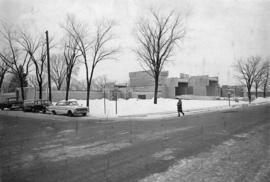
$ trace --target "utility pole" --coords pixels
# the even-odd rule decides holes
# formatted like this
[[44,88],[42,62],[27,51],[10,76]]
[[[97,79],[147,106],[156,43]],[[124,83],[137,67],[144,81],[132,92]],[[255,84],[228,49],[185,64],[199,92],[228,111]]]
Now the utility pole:
[[51,90],[51,86],[50,71],[50,60],[49,47],[49,43],[48,32],[47,30],[45,31],[46,37],[47,52],[47,61],[48,65],[47,63],[48,75],[48,80],[49,94],[49,101],[52,102]]

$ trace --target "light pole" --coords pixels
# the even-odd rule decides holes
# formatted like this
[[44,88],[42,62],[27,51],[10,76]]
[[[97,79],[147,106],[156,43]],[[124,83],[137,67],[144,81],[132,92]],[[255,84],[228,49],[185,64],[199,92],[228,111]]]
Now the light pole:
[[50,71],[50,59],[49,48],[49,44],[48,31],[47,30],[45,31],[46,37],[47,52],[47,61],[48,65],[47,63],[48,71],[48,80],[49,94],[49,99],[50,103],[52,101],[51,90],[51,86]]

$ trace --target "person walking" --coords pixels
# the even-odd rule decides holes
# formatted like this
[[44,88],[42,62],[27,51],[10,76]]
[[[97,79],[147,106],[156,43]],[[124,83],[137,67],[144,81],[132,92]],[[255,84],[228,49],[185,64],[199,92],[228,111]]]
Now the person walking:
[[177,104],[178,117],[180,117],[180,113],[182,113],[184,117],[184,113],[182,109],[182,101],[179,97]]

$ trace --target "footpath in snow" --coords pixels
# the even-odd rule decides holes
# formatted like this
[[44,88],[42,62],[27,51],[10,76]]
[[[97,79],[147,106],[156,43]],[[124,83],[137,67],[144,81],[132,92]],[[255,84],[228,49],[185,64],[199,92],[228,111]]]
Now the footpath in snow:
[[[135,99],[124,100],[126,99],[119,99],[117,102],[117,115],[116,112],[116,101],[105,100],[105,110],[104,107],[104,100],[102,99],[94,100],[90,100],[90,112],[89,117],[103,117],[107,118],[118,117],[139,117],[150,118],[164,116],[168,116],[176,113],[177,107],[176,108],[177,103],[177,99],[171,99],[159,98],[157,104],[153,104],[153,99],[145,99],[147,100]],[[182,100],[184,112],[188,113],[204,111],[208,111],[226,109],[230,109],[228,100]],[[234,101],[230,101],[230,107],[236,107],[247,106],[249,102],[243,101],[236,102]],[[259,98],[253,101],[252,104],[253,105],[270,102],[270,97],[266,98]],[[85,106],[86,102],[85,100],[78,100],[79,104]]]

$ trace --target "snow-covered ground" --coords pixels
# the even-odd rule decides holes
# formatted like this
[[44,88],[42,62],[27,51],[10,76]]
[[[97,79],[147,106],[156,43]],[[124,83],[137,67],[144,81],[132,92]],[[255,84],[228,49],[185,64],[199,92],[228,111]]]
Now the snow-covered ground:
[[[153,99],[142,100],[133,98],[128,100],[120,99],[117,102],[117,115],[116,112],[116,102],[109,100],[105,100],[106,106],[106,114],[104,111],[104,100],[102,99],[94,100],[90,100],[90,112],[89,116],[104,117],[112,117],[123,116],[136,115],[141,116],[149,114],[156,114],[160,113],[161,114],[172,113],[176,112],[176,108],[177,100],[173,99],[158,98],[158,104],[153,104]],[[228,108],[228,100],[182,100],[183,104],[183,108],[184,112],[188,112],[197,110],[201,110],[210,109],[208,110]],[[270,102],[270,97],[266,98],[259,98],[251,103],[257,104],[266,102]],[[248,104],[248,102],[242,101],[236,102],[231,100],[231,106],[237,106],[244,104]],[[85,106],[86,102],[85,100],[78,100],[79,104]]]

